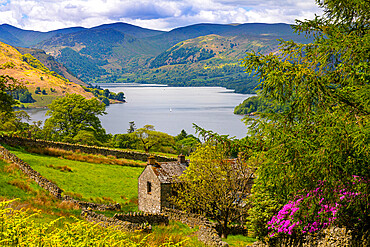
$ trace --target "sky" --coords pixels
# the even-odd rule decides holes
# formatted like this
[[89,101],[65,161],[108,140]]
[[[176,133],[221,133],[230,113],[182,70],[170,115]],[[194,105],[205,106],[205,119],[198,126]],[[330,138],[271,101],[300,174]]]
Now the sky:
[[41,31],[47,31],[70,27],[82,26],[87,28],[109,23],[123,22],[146,28],[161,30],[170,30],[174,28],[199,23],[218,23],[222,24],[237,23],[284,23],[293,24],[297,20],[312,19],[316,14],[320,15],[322,10],[317,7],[315,0],[0,0],[0,24],[9,24],[23,29]]

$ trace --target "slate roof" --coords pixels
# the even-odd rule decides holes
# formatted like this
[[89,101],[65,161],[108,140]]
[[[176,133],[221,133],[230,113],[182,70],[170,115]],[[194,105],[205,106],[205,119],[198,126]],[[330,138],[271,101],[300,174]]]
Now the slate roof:
[[175,162],[166,162],[156,163],[156,165],[151,167],[161,183],[173,183],[174,181],[174,177],[178,177],[179,176],[187,169],[188,165],[188,163],[180,163],[177,161]]

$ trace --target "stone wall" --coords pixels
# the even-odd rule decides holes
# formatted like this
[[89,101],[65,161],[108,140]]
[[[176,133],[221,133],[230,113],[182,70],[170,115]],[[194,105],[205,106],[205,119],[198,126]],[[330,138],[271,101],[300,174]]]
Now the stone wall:
[[346,228],[340,228],[335,226],[326,229],[322,231],[317,234],[309,235],[302,239],[288,238],[281,238],[271,239],[268,243],[256,242],[251,246],[256,247],[273,247],[277,246],[282,247],[340,247],[346,246],[353,247],[365,247],[370,246],[369,232],[365,233],[360,236],[353,234],[351,230],[347,230]]
[[[11,146],[16,146],[49,148],[53,148],[76,152],[77,151],[82,152],[88,154],[95,154],[107,156],[111,155],[117,158],[122,158],[134,160],[140,160],[146,162],[151,154],[144,153],[131,151],[127,151],[109,148],[83,145],[49,141],[42,140],[38,140],[26,138],[16,136],[0,135],[0,143],[4,143]],[[171,158],[163,156],[156,155],[155,157],[158,162],[165,162],[176,161],[176,158]]]
[[59,199],[62,199],[61,193],[62,195],[63,190],[56,185],[45,178],[39,173],[31,168],[27,163],[20,159],[15,155],[11,153],[6,149],[0,145],[0,158],[5,160],[6,161],[13,163],[24,173],[30,178],[36,182],[39,186],[45,189],[50,192],[53,196]]
[[13,163],[25,174],[31,179],[35,181],[39,186],[50,192],[50,194],[59,199],[71,202],[77,205],[81,208],[90,208],[96,210],[120,210],[121,207],[120,204],[108,205],[102,204],[98,204],[76,200],[67,195],[62,197],[63,190],[60,188],[58,186],[42,176],[41,174],[34,170],[25,162],[16,156],[0,145],[0,158],[8,162]]
[[228,243],[224,242],[218,234],[216,230],[216,224],[212,223],[207,219],[201,215],[193,214],[181,211],[174,209],[165,208],[161,211],[170,217],[168,218],[175,221],[180,221],[185,224],[191,227],[199,226],[199,230],[197,233],[198,240],[210,246],[228,246]]
[[168,215],[162,214],[155,214],[139,212],[140,213],[134,212],[133,213],[121,214],[116,214],[112,217],[114,218],[123,221],[127,221],[133,223],[144,224],[142,223],[155,224],[163,224],[168,225],[169,223],[169,219]]
[[[161,213],[161,184],[150,165],[146,167],[138,179],[138,209],[145,212],[150,213]],[[148,183],[150,183],[151,189],[150,193],[148,190]]]
[[130,232],[133,232],[138,230],[141,231],[150,232],[151,230],[151,225],[147,225],[145,222],[141,223],[136,223],[125,221],[123,221],[114,217],[107,217],[101,214],[96,213],[91,210],[84,210],[81,212],[81,216],[85,219],[90,222],[97,223],[102,226],[105,227],[114,227],[115,229],[122,230]]

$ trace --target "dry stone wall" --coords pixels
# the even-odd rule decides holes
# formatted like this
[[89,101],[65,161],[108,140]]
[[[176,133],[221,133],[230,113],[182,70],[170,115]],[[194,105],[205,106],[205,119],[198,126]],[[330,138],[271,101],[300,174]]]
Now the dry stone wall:
[[169,218],[167,215],[163,214],[155,214],[139,212],[132,212],[134,213],[120,214],[116,214],[112,217],[114,218],[123,221],[127,221],[133,223],[144,224],[142,223],[155,224],[163,224],[168,225],[169,223]]
[[63,190],[56,185],[45,178],[39,173],[31,168],[28,164],[19,158],[15,155],[11,153],[6,149],[0,145],[0,158],[1,158],[9,162],[13,163],[30,178],[36,182],[39,186],[47,190],[54,196],[59,199],[63,198],[62,197],[61,195],[63,191]]
[[352,233],[352,231],[345,228],[340,228],[335,226],[326,229],[317,234],[309,235],[302,239],[290,238],[282,238],[270,239],[269,243],[255,242],[251,247],[273,247],[277,246],[282,247],[341,247],[345,246],[352,247],[369,247],[370,245],[369,235],[370,233],[368,232],[359,236]]
[[151,230],[151,225],[146,224],[145,222],[143,223],[134,223],[120,220],[114,217],[107,217],[101,214],[96,213],[91,210],[84,210],[81,212],[81,216],[90,222],[97,223],[102,226],[105,227],[114,227],[115,229],[122,230],[130,232],[133,232],[138,230],[148,232],[152,231]]
[[198,240],[210,246],[229,246],[228,243],[224,242],[218,234],[216,230],[216,224],[212,223],[206,218],[200,215],[188,213],[183,211],[181,211],[174,209],[166,208],[161,211],[170,217],[168,218],[176,221],[180,221],[185,224],[191,227],[199,226],[199,229],[197,233]]
[[58,186],[42,176],[41,174],[34,170],[25,162],[16,156],[0,145],[0,158],[8,162],[14,163],[18,168],[30,178],[36,182],[39,186],[50,192],[50,194],[59,199],[71,202],[78,206],[82,208],[90,208],[96,210],[120,210],[121,208],[120,204],[113,204],[115,205],[107,204],[109,205],[102,204],[98,204],[76,200],[67,195],[62,197],[63,190],[60,188]]
[[[54,148],[59,149],[76,152],[77,151],[82,152],[88,154],[95,154],[107,156],[114,156],[118,158],[122,158],[136,160],[147,161],[151,154],[137,152],[131,151],[125,151],[121,150],[102,147],[90,146],[57,142],[25,138],[16,136],[0,135],[0,143],[4,143],[11,146],[16,146],[31,147],[38,148],[36,147],[47,148]],[[170,158],[163,156],[155,156],[157,162],[165,162],[176,161],[176,158]]]

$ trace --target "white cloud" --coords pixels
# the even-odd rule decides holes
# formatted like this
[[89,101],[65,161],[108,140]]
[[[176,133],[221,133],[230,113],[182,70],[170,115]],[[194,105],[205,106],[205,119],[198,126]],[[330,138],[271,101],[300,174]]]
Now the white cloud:
[[321,13],[315,4],[315,0],[214,0],[134,0],[61,0],[0,0],[0,23],[7,23],[21,28],[45,31],[74,26],[90,27],[106,23],[121,21],[153,29],[168,30],[176,27],[205,22],[220,23],[233,23],[256,22],[276,23],[280,22],[293,23],[295,19],[306,19],[313,18],[315,13]]

